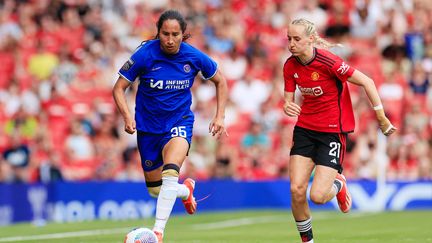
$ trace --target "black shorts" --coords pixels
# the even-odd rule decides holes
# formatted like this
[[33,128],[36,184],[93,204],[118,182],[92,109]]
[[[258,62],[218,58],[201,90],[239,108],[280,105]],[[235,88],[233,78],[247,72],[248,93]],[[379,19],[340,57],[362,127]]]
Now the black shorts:
[[303,128],[297,126],[294,128],[293,139],[293,146],[290,152],[290,155],[299,155],[311,158],[316,165],[321,165],[329,167],[336,169],[340,173],[342,173],[343,167],[342,166],[343,160],[346,150],[346,145],[347,133],[333,133],[319,132]]

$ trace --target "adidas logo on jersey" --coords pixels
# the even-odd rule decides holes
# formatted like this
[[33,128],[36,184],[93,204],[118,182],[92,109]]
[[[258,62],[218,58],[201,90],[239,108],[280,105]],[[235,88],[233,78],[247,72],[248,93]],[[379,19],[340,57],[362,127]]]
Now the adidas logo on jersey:
[[335,160],[334,158],[329,162],[336,164],[337,164],[336,158]]
[[294,75],[294,78],[299,78],[298,74],[296,72]]

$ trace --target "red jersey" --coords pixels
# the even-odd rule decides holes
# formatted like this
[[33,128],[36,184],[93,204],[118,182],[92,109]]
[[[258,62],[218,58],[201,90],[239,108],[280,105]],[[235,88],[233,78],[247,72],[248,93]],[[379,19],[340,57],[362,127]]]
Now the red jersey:
[[311,61],[304,64],[296,57],[292,56],[288,58],[284,65],[283,69],[285,84],[285,92],[294,92],[297,86],[301,92],[304,99],[300,109],[302,109],[296,125],[300,127],[316,131],[337,133],[346,132],[353,132],[355,125],[354,115],[348,86],[346,81],[353,73],[355,69],[346,64],[341,58],[326,50],[314,48],[314,55]]

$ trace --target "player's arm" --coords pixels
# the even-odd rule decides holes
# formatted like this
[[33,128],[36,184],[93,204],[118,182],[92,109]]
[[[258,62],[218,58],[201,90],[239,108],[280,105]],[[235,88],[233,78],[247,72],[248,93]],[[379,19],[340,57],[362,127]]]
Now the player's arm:
[[301,107],[294,102],[295,95],[294,92],[289,92],[285,91],[284,94],[284,110],[285,114],[291,117],[299,116],[301,111]]
[[379,123],[379,126],[384,135],[388,136],[389,135],[396,131],[396,128],[394,127],[386,116],[384,110],[382,103],[375,85],[374,81],[370,78],[361,72],[357,70],[355,70],[352,75],[352,76],[347,79],[349,82],[363,87],[376,113],[376,116]]
[[136,126],[134,118],[131,116],[129,108],[127,104],[125,93],[128,88],[131,84],[131,82],[130,82],[121,76],[120,76],[116,82],[113,88],[112,92],[115,103],[124,120],[125,126],[125,131],[130,134],[133,134],[136,130]]
[[289,60],[288,58],[284,65],[283,69],[284,83],[284,104],[283,109],[285,114],[291,117],[295,117],[300,115],[301,111],[301,107],[297,104],[295,103],[295,99],[296,81],[293,77],[292,73],[289,71],[293,68],[289,66]]
[[228,96],[228,92],[227,83],[225,78],[218,69],[216,73],[212,78],[208,79],[213,82],[216,88],[216,97],[217,101],[216,114],[214,118],[209,125],[209,132],[214,136],[218,138],[223,134],[227,134],[224,123],[225,113],[225,109]]

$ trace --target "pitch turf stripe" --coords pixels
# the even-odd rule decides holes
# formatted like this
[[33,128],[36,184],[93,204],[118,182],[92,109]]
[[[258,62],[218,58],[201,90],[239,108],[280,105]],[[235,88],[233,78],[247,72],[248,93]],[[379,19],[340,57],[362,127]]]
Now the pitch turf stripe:
[[281,217],[282,216],[264,216],[262,217],[258,217],[242,218],[230,220],[220,221],[219,222],[203,223],[197,224],[192,226],[193,229],[198,230],[209,230],[227,228],[231,228],[241,226],[257,224],[266,223],[283,222],[287,222],[291,219],[285,216]]
[[42,240],[59,239],[67,238],[82,237],[100,235],[108,235],[124,233],[125,234],[129,231],[131,230],[130,226],[129,228],[124,228],[104,229],[94,230],[80,231],[60,233],[46,234],[39,235],[21,236],[10,237],[0,238],[0,242],[5,242],[26,241]]
[[[39,240],[61,239],[66,238],[85,237],[99,235],[125,234],[132,229],[130,227],[126,228],[122,228],[102,229],[82,231],[59,233],[35,235],[23,236],[16,236],[0,238],[0,242],[32,241]],[[240,226],[257,224],[264,223],[291,222],[292,218],[289,214],[285,215],[280,215],[278,216],[274,215],[270,216],[270,215],[259,217],[255,217],[243,218],[207,223],[203,223],[197,224],[190,226],[194,229],[210,230],[214,229],[229,228]],[[313,221],[326,220],[334,218],[334,214],[322,212],[320,213],[316,213],[313,217]],[[351,213],[343,217],[363,217],[368,215],[372,215],[375,213]],[[149,225],[144,227],[150,227]]]
[[[241,218],[230,220],[219,221],[217,222],[203,223],[192,225],[191,228],[195,230],[210,230],[228,228],[232,228],[241,226],[258,224],[267,223],[278,223],[282,222],[289,223],[293,220],[291,215],[275,215],[271,216],[267,215],[269,216],[255,217]],[[334,214],[325,212],[316,213],[313,217],[313,221],[327,220],[331,218],[334,218]],[[344,217],[356,218],[359,217],[364,217],[368,215],[372,215],[372,213],[351,213],[348,215],[344,215]]]

